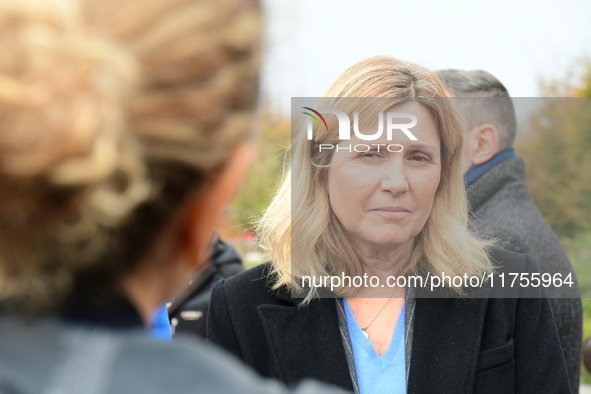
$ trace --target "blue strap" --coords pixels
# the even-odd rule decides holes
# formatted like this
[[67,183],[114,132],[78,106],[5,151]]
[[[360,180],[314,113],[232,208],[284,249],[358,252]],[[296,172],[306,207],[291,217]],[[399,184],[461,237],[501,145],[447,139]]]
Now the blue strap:
[[172,332],[170,324],[168,315],[168,311],[165,303],[158,308],[154,312],[150,320],[149,330],[152,337],[158,340],[170,341],[172,337]]

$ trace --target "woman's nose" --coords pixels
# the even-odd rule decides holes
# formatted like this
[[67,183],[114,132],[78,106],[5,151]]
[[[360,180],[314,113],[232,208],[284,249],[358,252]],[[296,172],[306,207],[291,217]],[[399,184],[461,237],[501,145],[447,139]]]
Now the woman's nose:
[[396,195],[405,192],[409,190],[408,178],[406,172],[402,163],[392,163],[383,169],[381,183],[381,189],[385,191],[389,191]]

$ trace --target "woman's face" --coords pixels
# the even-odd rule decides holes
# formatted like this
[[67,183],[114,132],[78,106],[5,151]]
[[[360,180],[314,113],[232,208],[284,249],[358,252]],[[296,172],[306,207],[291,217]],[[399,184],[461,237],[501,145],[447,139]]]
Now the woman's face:
[[[381,138],[373,141],[364,141],[359,139],[352,133],[350,141],[342,141],[338,144],[340,148],[362,144],[369,145],[371,150],[367,152],[358,152],[341,149],[334,153],[328,172],[328,190],[331,207],[354,246],[363,248],[367,247],[385,250],[394,249],[412,242],[413,238],[421,232],[431,212],[436,191],[440,181],[441,164],[440,157],[440,139],[434,118],[428,110],[417,102],[409,102],[389,109],[385,112],[401,112],[414,114],[417,118],[417,124],[410,131],[418,140],[411,140],[400,130],[394,130],[391,141],[387,141],[385,129]],[[392,144],[403,145],[403,152],[388,152],[385,147]],[[377,127],[377,121],[375,127],[365,130],[361,129],[362,134],[374,134]],[[371,144],[385,144],[379,148]],[[392,147],[391,151],[401,149]],[[399,123],[407,123],[407,119]]]

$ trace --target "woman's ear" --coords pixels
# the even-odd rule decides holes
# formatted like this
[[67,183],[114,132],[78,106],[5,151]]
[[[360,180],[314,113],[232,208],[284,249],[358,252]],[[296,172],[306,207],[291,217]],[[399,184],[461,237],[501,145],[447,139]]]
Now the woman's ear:
[[205,184],[189,201],[186,206],[185,214],[181,222],[181,228],[179,234],[179,246],[184,260],[191,270],[199,270],[207,258],[212,245],[212,239],[227,206],[236,195],[246,176],[254,157],[254,147],[251,142],[246,142],[238,147],[226,165]]
[[472,164],[477,165],[482,164],[488,161],[497,153],[499,145],[499,133],[495,126],[491,124],[484,124],[478,126],[472,131],[476,146],[472,159]]

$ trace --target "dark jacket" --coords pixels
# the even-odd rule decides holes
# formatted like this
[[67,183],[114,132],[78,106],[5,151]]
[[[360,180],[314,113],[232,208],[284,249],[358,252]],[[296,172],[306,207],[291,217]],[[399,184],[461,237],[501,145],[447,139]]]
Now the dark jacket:
[[[414,394],[429,393],[521,393],[570,393],[568,379],[549,305],[546,298],[496,299],[489,298],[461,299],[432,299],[416,298],[415,304],[413,336],[407,391]],[[340,333],[335,299],[317,299],[305,307],[298,307],[299,300],[280,290],[271,291],[268,285],[268,266],[263,265],[221,282],[214,287],[208,323],[208,339],[232,352],[264,376],[277,378],[287,383],[293,383],[311,377],[351,390],[353,386]],[[508,272],[521,271],[530,258],[495,248],[492,258],[503,264]]]
[[[570,273],[576,279],[568,258],[558,239],[530,198],[530,194],[525,181],[525,167],[522,157],[516,157],[501,162],[483,175],[467,190],[475,229],[484,238],[494,238],[500,241],[500,246],[508,250],[532,255],[538,264],[541,272],[560,273],[564,277]],[[578,393],[582,346],[582,309],[578,284],[570,288],[565,286],[551,287],[546,290],[550,301],[562,347],[573,391]]]
[[204,342],[188,338],[177,338],[174,343],[152,340],[143,328],[139,316],[129,304],[119,303],[106,308],[111,312],[105,314],[84,308],[79,308],[65,317],[50,316],[22,318],[5,313],[0,314],[0,394],[39,394],[158,394],[170,393],[245,394],[250,393],[282,394],[293,393],[304,394],[337,393],[315,382],[307,382],[294,391],[289,391],[277,382],[262,379],[229,356],[215,349],[207,348]]
[[226,242],[218,238],[214,245],[211,257],[206,266],[200,270],[186,287],[171,303],[168,309],[168,315],[175,334],[186,333],[202,338],[206,337],[206,323],[212,288],[219,281],[245,271],[242,263],[242,259],[236,250]]

